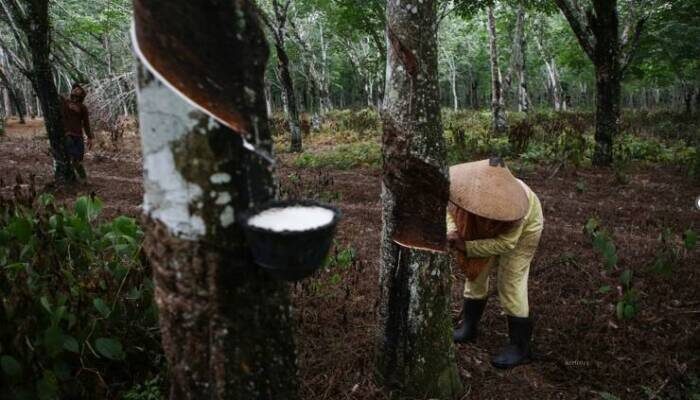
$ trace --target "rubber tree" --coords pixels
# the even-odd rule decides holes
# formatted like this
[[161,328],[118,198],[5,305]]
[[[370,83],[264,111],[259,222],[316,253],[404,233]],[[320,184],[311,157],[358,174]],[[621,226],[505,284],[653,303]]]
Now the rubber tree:
[[0,0],[0,6],[18,44],[31,55],[32,66],[27,75],[38,98],[40,103],[49,140],[50,149],[54,162],[55,181],[60,182],[71,180],[74,176],[73,169],[68,166],[66,153],[64,149],[64,130],[58,91],[54,80],[52,62],[50,57],[52,40],[51,35],[51,25],[49,15],[49,0]]
[[285,43],[287,35],[288,15],[291,4],[291,0],[282,0],[281,5],[279,0],[272,0],[273,18],[261,13],[265,23],[268,27],[272,35],[278,61],[277,64],[280,81],[282,88],[282,99],[287,115],[288,123],[291,135],[290,152],[302,152],[302,135],[298,108],[293,81],[291,75],[289,57],[287,53]]
[[577,0],[554,0],[568,21],[581,47],[594,64],[596,80],[596,125],[595,138],[596,144],[593,159],[593,164],[603,166],[613,164],[613,139],[618,135],[621,103],[621,83],[624,72],[629,64],[637,47],[646,18],[637,16],[636,10],[630,10],[630,17],[627,25],[621,31],[617,0],[588,0],[585,10]]
[[296,356],[293,338],[291,305],[287,285],[269,276],[252,261],[238,218],[242,211],[273,199],[275,194],[271,160],[272,142],[266,112],[263,76],[269,52],[253,1],[244,0],[224,2],[215,0],[185,1],[134,0],[135,47],[141,63],[138,69],[138,101],[144,172],[144,213],[148,224],[144,248],[152,266],[163,348],[169,365],[170,399],[298,399]]
[[518,107],[518,111],[523,112],[528,112],[530,100],[529,98],[526,69],[526,62],[527,44],[525,32],[525,21],[526,13],[524,5],[521,2],[516,7],[516,21],[511,58],[511,70],[508,75],[508,87],[514,79],[516,86],[516,94]]
[[[0,86],[4,87],[8,97],[9,101],[14,107],[19,119],[19,124],[25,124],[25,111],[21,100],[18,93],[17,89],[11,81],[10,78],[1,65],[0,67]],[[7,110],[8,116],[10,113],[10,109],[8,106]]]
[[383,127],[383,143],[382,228],[376,369],[378,381],[389,391],[398,392],[404,397],[449,399],[458,396],[462,389],[456,366],[454,347],[452,340],[452,323],[449,311],[451,279],[450,266],[445,256],[421,249],[441,249],[445,239],[445,211],[449,189],[445,159],[446,155],[440,113],[440,99],[438,90],[436,0],[389,0],[386,10],[387,61],[384,106],[382,111]]
[[497,133],[504,133],[507,129],[507,121],[503,89],[503,82],[501,70],[499,64],[499,59],[497,39],[496,25],[494,13],[494,6],[490,3],[487,8],[487,14],[488,18],[487,25],[489,36],[490,62],[491,70],[491,87],[492,91],[491,98],[491,105],[493,117],[493,130]]

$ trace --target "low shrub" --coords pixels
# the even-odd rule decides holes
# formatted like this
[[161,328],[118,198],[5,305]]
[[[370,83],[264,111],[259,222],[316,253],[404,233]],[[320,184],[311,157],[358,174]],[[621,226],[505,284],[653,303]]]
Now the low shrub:
[[358,143],[338,145],[329,150],[314,152],[305,152],[297,156],[293,162],[296,167],[309,168],[328,168],[345,170],[357,167],[368,167],[375,168],[380,166],[381,160],[381,148],[379,144],[375,142],[358,142]]
[[149,270],[141,261],[141,242],[143,233],[133,219],[122,216],[109,221],[97,221],[103,204],[97,198],[79,197],[71,209],[59,206],[51,195],[45,194],[34,200],[33,193],[16,194],[22,191],[18,184],[14,198],[0,198],[0,363],[1,399],[110,398],[155,374],[164,367],[157,327],[157,316]]

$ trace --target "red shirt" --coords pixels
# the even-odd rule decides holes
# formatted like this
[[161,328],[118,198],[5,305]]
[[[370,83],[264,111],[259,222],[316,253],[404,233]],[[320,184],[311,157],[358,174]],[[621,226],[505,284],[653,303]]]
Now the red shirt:
[[83,129],[88,138],[92,138],[92,134],[89,119],[89,113],[86,106],[84,104],[63,98],[61,100],[61,108],[63,119],[65,134],[71,136],[82,137],[83,133]]

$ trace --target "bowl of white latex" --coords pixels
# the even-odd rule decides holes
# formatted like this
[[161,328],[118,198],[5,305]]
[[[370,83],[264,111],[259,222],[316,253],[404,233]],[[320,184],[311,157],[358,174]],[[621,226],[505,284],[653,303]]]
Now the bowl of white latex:
[[330,249],[341,214],[337,208],[317,202],[303,200],[301,201],[276,201],[248,210],[242,214],[241,221],[254,261],[275,276],[288,281],[297,281],[310,275],[322,265]]

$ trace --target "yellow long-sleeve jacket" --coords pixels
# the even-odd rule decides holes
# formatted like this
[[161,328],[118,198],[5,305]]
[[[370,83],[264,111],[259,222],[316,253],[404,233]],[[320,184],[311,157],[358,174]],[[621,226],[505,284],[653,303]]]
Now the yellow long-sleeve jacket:
[[[465,242],[465,246],[467,257],[474,258],[484,258],[501,255],[509,252],[515,249],[521,238],[528,235],[538,233],[543,229],[544,223],[544,218],[540,201],[534,192],[523,182],[518,180],[526,191],[529,202],[529,208],[527,213],[520,224],[511,230],[495,237],[490,239],[473,240]],[[456,226],[449,213],[447,216],[447,228],[448,232],[456,230]]]

